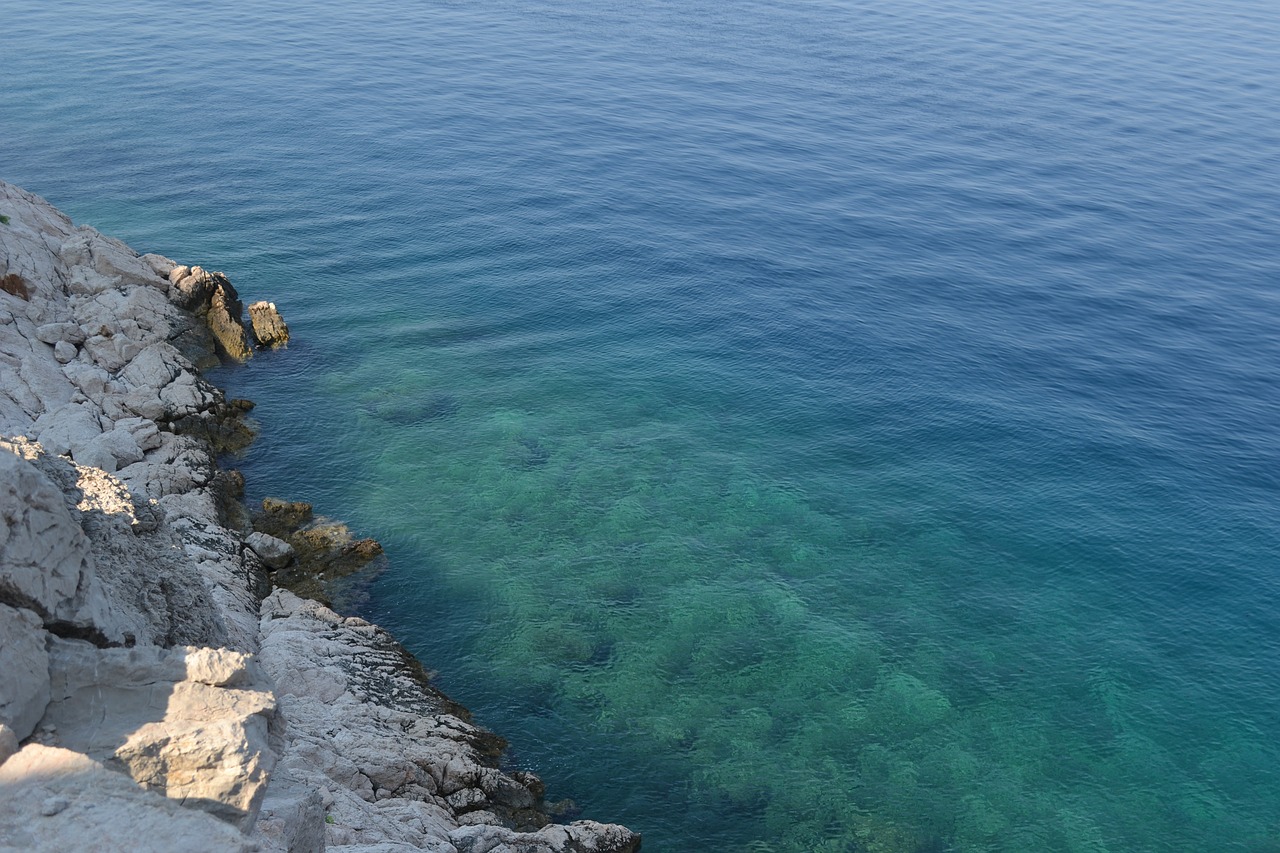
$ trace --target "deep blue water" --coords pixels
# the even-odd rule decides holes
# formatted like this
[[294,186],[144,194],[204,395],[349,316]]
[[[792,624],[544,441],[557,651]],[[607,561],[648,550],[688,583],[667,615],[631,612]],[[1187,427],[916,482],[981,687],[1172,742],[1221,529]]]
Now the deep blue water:
[[255,398],[264,436],[242,460],[252,494],[306,498],[387,544],[391,562],[361,606],[440,672],[439,684],[512,740],[512,761],[535,769],[590,817],[634,826],[650,851],[1280,851],[1280,8],[1264,0],[1025,2],[523,2],[6,3],[0,0],[0,175],[139,248],[226,271],[246,297],[276,300],[295,331],[291,348],[219,375],[235,395]]

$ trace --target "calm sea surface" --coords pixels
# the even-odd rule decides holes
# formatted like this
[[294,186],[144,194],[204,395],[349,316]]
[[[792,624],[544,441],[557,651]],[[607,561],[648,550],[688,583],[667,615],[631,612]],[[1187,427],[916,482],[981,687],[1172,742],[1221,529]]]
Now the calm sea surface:
[[135,247],[226,271],[245,296],[278,302],[296,343],[219,379],[257,402],[264,436],[242,460],[252,493],[304,498],[388,544],[389,566],[353,606],[392,629],[439,674],[439,684],[512,741],[511,757],[592,816],[643,831],[646,852],[933,853],[944,851],[1278,851],[1280,842],[1280,8],[1271,0],[893,0],[357,2],[0,2],[0,174]]

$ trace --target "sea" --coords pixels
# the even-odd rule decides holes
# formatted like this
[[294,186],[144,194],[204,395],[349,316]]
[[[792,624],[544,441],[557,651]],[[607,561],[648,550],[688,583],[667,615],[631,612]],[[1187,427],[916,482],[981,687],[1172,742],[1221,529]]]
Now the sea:
[[509,738],[508,765],[537,771],[569,816],[624,823],[643,834],[645,853],[1280,852],[1280,6],[1272,0],[302,0],[0,0],[0,175],[138,249],[225,271],[245,298],[274,300],[293,330],[290,346],[214,374],[233,396],[254,399],[261,438],[239,459],[250,495],[304,499],[386,545],[387,561],[344,592],[344,608],[389,627],[481,723]]

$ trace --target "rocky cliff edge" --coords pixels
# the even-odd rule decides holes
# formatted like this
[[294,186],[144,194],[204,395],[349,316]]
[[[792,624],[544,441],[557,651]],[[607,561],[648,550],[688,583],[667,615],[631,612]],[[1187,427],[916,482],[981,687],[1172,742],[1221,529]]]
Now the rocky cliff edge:
[[[200,377],[197,364],[252,355],[253,338],[242,325],[240,299],[225,276],[146,254],[73,222],[37,196],[0,181],[0,851],[340,851],[358,853],[628,853],[639,849],[639,837],[623,827],[590,822],[552,824],[542,806],[543,784],[531,773],[499,769],[500,739],[467,721],[465,712],[429,686],[421,668],[386,632],[273,585],[240,508],[228,506],[227,473],[216,469],[215,453],[248,440],[244,409]],[[278,345],[288,338],[277,315],[258,333],[259,345]]]

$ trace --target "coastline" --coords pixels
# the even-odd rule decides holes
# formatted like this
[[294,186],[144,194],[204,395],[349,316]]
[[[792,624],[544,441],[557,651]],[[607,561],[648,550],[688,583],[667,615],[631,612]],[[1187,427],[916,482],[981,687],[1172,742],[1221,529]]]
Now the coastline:
[[370,540],[353,541],[339,522],[272,527],[270,511],[253,519],[240,501],[244,481],[216,466],[217,453],[251,441],[246,401],[232,401],[201,377],[198,366],[251,355],[238,296],[225,277],[134,250],[72,221],[41,198],[0,181],[0,379],[0,503],[7,536],[0,538],[0,847],[51,851],[84,844],[103,850],[217,849],[382,851],[423,849],[449,853],[631,852],[639,849],[639,836],[620,826],[584,821],[553,824],[535,774],[498,768],[503,739],[472,724],[466,711],[431,686],[420,663],[381,628],[297,595],[275,582],[272,575],[314,580],[315,568],[299,567],[297,532],[313,530],[314,559],[344,573],[378,554]]

